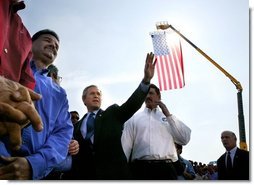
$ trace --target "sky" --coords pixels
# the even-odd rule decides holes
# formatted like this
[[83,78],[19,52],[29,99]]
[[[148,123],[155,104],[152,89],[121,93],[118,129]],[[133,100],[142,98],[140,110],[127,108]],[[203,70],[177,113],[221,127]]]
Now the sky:
[[[110,105],[116,103],[120,105],[125,102],[137,87],[143,77],[144,64],[147,53],[153,51],[152,41],[149,33],[156,30],[156,22],[165,21],[172,25],[241,83],[243,90],[242,95],[245,124],[246,143],[249,149],[250,97],[250,68],[249,17],[249,1],[245,0],[132,0],[125,1],[121,0],[95,0],[91,1],[77,0],[73,1],[67,0],[25,0],[26,9],[20,11],[20,15],[31,35],[42,29],[48,28],[53,30],[60,36],[60,47],[57,58],[54,63],[59,69],[60,74],[63,78],[61,85],[66,91],[69,102],[70,110],[77,110],[82,117],[87,111],[81,99],[83,89],[90,84],[98,85],[102,92],[102,108],[106,109]],[[187,159],[204,163],[218,159],[225,151],[220,139],[221,131],[230,130],[236,133],[239,147],[239,137],[237,92],[235,84],[189,44],[181,38],[185,77],[185,87],[181,89],[165,91],[162,92],[162,100],[167,106],[169,111],[185,123],[192,130],[190,142],[183,149],[182,156]],[[158,85],[158,80],[156,74],[151,82]]]

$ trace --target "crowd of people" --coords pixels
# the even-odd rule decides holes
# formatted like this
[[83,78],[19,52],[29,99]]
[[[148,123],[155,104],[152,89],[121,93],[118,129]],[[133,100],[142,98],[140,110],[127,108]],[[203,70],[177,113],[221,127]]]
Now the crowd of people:
[[[193,162],[181,156],[184,146],[189,143],[191,136],[191,129],[177,117],[170,112],[167,106],[161,100],[160,91],[156,85],[150,83],[153,77],[157,60],[152,52],[146,54],[143,76],[136,89],[122,105],[114,104],[104,110],[101,108],[102,92],[97,85],[91,84],[83,89],[82,100],[87,110],[86,114],[80,118],[78,111],[70,111],[66,92],[61,85],[61,78],[58,73],[57,67],[53,64],[57,56],[60,45],[60,39],[57,33],[49,29],[40,30],[31,37],[28,31],[23,24],[17,12],[25,7],[24,2],[17,0],[0,0],[0,7],[0,107],[0,179],[13,180],[105,180],[220,180],[249,180],[249,152],[239,149],[236,145],[237,137],[232,131],[222,131],[221,140],[226,152],[218,160],[216,166]],[[138,112],[144,102],[146,106],[143,111]]]

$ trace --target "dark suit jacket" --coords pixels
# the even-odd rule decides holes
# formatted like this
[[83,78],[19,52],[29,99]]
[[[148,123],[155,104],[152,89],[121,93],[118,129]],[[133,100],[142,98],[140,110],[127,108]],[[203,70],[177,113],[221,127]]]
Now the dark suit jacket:
[[231,172],[228,172],[228,171],[225,164],[226,157],[226,153],[225,153],[217,160],[218,174],[218,179],[221,180],[249,180],[249,152],[241,149],[237,148],[233,161],[233,168]]
[[120,179],[129,179],[130,177],[129,166],[128,168],[127,160],[122,148],[121,143],[121,137],[122,133],[123,125],[136,111],[140,109],[145,99],[147,94],[142,91],[140,85],[139,86],[127,101],[123,105],[119,106],[115,104],[107,108],[105,111],[101,110],[97,113],[95,120],[94,144],[85,143],[80,131],[81,126],[82,122],[86,115],[77,123],[74,132],[74,136],[78,141],[80,145],[80,152],[74,157],[73,164],[75,171],[77,179],[109,179],[113,180]]

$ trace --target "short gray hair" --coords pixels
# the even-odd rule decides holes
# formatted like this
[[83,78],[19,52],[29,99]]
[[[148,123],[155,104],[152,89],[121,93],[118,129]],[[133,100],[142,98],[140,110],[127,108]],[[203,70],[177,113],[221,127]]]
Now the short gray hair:
[[87,94],[88,90],[89,89],[93,87],[98,88],[96,85],[90,85],[86,87],[83,91],[82,97],[85,98]]

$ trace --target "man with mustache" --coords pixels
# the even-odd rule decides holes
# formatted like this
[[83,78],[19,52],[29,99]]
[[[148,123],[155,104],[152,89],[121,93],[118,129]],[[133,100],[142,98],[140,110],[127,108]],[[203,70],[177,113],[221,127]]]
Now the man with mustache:
[[150,89],[145,101],[146,107],[143,111],[137,113],[125,123],[121,140],[123,149],[127,158],[130,163],[134,179],[139,180],[176,180],[178,174],[184,170],[179,161],[174,142],[182,144],[180,145],[185,145],[190,141],[191,129],[169,112],[165,104],[161,100],[161,96],[159,88],[153,84],[150,84]]
[[23,142],[21,147],[18,151],[11,153],[11,157],[3,157],[2,160],[6,165],[0,168],[0,179],[16,179],[21,180],[36,179],[42,179],[48,175],[56,165],[62,162],[66,158],[68,151],[68,147],[73,134],[73,126],[71,122],[67,97],[65,90],[54,82],[51,77],[47,76],[48,72],[47,67],[54,62],[57,56],[59,47],[59,37],[54,31],[47,29],[39,31],[32,36],[32,47],[33,57],[31,63],[31,67],[36,83],[35,88],[35,92],[42,94],[42,99],[36,102],[35,105],[36,109],[41,117],[44,124],[44,128],[40,133],[33,131],[32,126],[22,129],[22,138]]

